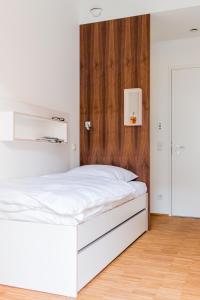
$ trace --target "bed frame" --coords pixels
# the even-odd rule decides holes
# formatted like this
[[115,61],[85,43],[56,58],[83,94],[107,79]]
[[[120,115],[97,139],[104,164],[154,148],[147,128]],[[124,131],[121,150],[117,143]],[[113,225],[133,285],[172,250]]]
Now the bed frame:
[[147,194],[144,195],[104,213],[82,224],[75,226],[50,225],[0,220],[0,227],[1,241],[0,252],[0,284],[39,291],[72,297],[76,297],[78,292],[93,278],[132,243],[148,229],[148,207]]

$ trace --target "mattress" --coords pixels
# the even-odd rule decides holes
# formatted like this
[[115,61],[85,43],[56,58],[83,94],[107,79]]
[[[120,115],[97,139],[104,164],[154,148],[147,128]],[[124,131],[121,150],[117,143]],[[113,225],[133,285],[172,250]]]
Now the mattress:
[[111,180],[107,178],[97,178],[89,176],[85,177],[69,176],[65,174],[60,174],[44,177],[31,178],[20,180],[13,180],[0,183],[0,219],[50,224],[63,225],[76,225],[84,222],[93,217],[140,196],[146,193],[147,189],[145,183],[137,181],[128,183],[118,180]]

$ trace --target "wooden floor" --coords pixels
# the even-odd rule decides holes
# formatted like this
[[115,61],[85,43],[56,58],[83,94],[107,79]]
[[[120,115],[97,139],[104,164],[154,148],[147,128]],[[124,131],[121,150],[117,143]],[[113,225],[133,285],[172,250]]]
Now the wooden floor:
[[[87,286],[80,293],[78,300],[145,300],[200,300],[200,220],[179,218],[173,218],[161,216],[154,216],[152,219],[152,230],[144,235],[129,248]],[[0,300],[63,300],[68,298],[33,292],[0,286]]]

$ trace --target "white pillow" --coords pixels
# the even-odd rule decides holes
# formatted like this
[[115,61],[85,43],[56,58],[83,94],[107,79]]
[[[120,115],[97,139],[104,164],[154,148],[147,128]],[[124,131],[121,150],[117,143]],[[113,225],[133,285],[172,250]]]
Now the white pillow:
[[67,172],[67,174],[78,175],[84,175],[104,177],[114,179],[121,180],[127,182],[131,181],[137,178],[138,178],[138,176],[132,172],[123,168],[109,165],[85,165],[71,170]]

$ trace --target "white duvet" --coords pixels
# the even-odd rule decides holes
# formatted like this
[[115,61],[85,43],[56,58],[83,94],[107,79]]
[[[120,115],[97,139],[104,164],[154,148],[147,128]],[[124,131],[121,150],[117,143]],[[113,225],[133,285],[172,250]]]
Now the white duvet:
[[136,192],[136,187],[123,181],[105,178],[101,177],[69,175],[65,172],[64,174],[60,174],[20,180],[15,180],[0,183],[0,213],[5,215],[9,213],[15,215],[27,211],[34,211],[37,216],[37,213],[49,215],[55,214],[64,217],[72,217],[81,220],[81,216],[86,214],[91,209],[96,211],[104,205],[107,205],[124,198],[131,200]]

